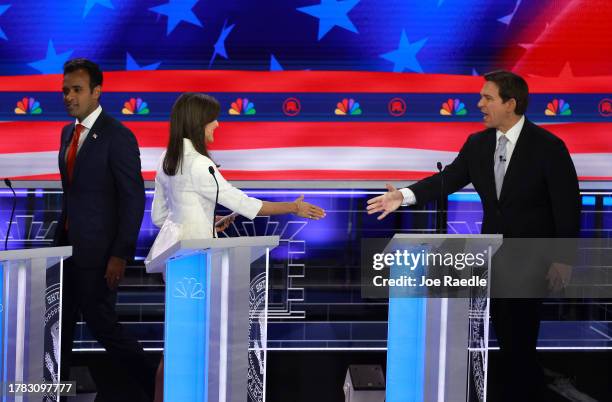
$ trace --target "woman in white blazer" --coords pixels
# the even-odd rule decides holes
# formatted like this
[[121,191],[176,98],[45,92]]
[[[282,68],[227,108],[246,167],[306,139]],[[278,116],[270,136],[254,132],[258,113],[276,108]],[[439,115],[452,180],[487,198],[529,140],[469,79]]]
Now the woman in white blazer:
[[[152,268],[152,260],[177,241],[188,238],[208,238],[215,237],[213,218],[217,193],[216,177],[218,184],[218,203],[231,210],[249,219],[262,215],[294,214],[304,218],[317,220],[325,216],[324,210],[303,200],[302,195],[293,202],[269,202],[250,197],[226,181],[209,155],[206,146],[214,141],[214,131],[220,124],[216,121],[220,111],[220,105],[216,99],[207,95],[196,93],[184,93],[177,99],[171,111],[170,136],[167,149],[162,155],[156,172],[155,189],[151,215],[153,223],[161,229],[145,261],[148,271]],[[157,373],[155,401],[163,401],[163,358]],[[219,229],[224,230],[229,224],[230,220],[227,220]]]

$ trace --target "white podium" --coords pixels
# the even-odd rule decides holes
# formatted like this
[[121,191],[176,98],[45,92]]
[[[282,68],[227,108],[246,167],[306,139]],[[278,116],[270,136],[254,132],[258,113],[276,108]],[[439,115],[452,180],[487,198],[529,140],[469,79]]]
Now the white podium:
[[[166,271],[164,375],[164,401],[246,402],[248,395],[251,399],[260,400],[265,390],[265,361],[268,263],[270,250],[278,245],[280,239],[276,236],[181,240],[151,261],[151,272],[161,272]],[[253,291],[250,287],[251,279],[251,263],[265,256],[264,268],[255,290],[260,292],[260,309],[249,313]],[[249,349],[250,321],[258,324],[260,336]],[[251,354],[255,355],[257,373],[252,373],[248,366]],[[263,378],[247,380],[255,374],[261,374]]]
[[[445,298],[428,295],[424,297],[414,296],[401,290],[390,290],[389,295],[386,402],[393,402],[464,402],[474,400],[486,401],[486,380],[489,333],[489,292],[491,259],[502,243],[502,235],[398,234],[393,237],[387,249],[394,250],[401,248],[421,252],[445,250],[455,252],[484,252],[488,255],[483,275],[488,279],[486,289],[466,297]],[[390,276],[394,277],[393,268]]]
[[[16,401],[41,400],[42,396],[35,397],[17,396],[8,393],[7,383],[59,383],[61,308],[61,273],[63,260],[72,255],[72,247],[50,247],[47,248],[0,251],[0,275],[3,281],[0,289],[1,311],[0,322],[1,374],[4,387],[2,391],[3,401]],[[57,400],[57,394],[46,395],[47,400]]]

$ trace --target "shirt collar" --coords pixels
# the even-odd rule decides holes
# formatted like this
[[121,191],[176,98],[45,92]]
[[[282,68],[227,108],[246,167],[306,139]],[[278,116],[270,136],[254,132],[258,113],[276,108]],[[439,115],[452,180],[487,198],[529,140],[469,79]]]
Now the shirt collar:
[[191,140],[187,138],[183,138],[184,152],[187,153],[192,153],[197,152]]
[[[515,125],[508,130],[505,134],[506,138],[513,144],[517,144],[516,143],[524,125],[525,119],[524,114]],[[496,140],[498,140],[504,133],[497,129],[496,134]]]
[[86,129],[90,130],[101,113],[102,109],[101,105],[97,105],[99,106],[91,113],[81,122],[79,122],[77,118],[75,124],[79,124],[83,125]]

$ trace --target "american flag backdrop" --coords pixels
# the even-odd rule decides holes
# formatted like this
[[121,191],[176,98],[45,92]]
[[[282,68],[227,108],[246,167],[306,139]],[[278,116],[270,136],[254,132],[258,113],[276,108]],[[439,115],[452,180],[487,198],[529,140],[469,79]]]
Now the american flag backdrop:
[[608,1],[460,1],[445,0],[415,1],[320,0],[252,2],[240,1],[171,0],[145,1],[97,0],[38,2],[26,0],[0,5],[0,155],[0,174],[5,177],[41,180],[58,180],[57,155],[61,127],[69,121],[61,100],[61,66],[68,58],[87,57],[99,62],[105,72],[102,107],[130,127],[138,139],[145,178],[152,179],[159,156],[166,145],[170,107],[182,91],[199,91],[215,95],[223,105],[211,154],[228,180],[406,180],[422,178],[435,170],[436,162],[450,163],[469,134],[483,128],[477,104],[483,73],[501,67],[525,75],[532,91],[527,117],[561,137],[566,142],[582,180],[612,180],[612,75],[612,43],[607,39],[612,12]]

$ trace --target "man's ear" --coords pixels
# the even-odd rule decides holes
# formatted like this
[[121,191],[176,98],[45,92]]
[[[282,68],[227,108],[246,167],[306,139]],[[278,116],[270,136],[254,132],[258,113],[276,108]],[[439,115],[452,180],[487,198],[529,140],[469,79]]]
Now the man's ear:
[[101,91],[101,86],[99,85],[93,88],[93,95],[94,99],[98,100],[100,99]]
[[506,103],[506,107],[507,107],[509,112],[515,113],[515,112],[517,105],[516,99],[512,98],[510,98]]

